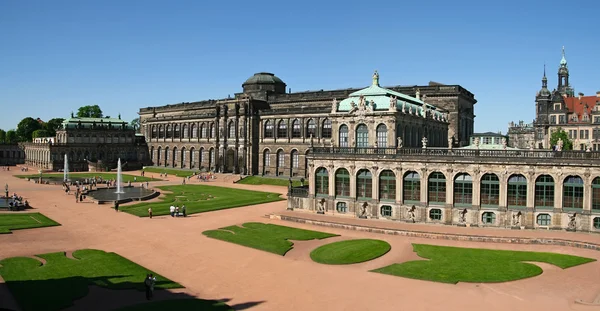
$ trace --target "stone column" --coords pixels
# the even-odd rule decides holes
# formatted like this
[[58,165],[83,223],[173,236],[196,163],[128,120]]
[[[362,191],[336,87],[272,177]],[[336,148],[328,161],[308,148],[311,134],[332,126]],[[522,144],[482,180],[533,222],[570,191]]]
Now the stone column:
[[472,177],[472,186],[473,190],[472,197],[472,202],[471,204],[473,208],[479,209],[480,207],[480,201],[481,181],[481,176],[479,172],[479,169],[476,169],[473,174]]
[[451,207],[451,209],[454,205],[454,174],[452,169],[448,169],[445,175],[446,175],[446,203],[447,207]]
[[507,210],[508,205],[507,204],[507,182],[508,174],[506,173],[502,173],[499,178],[499,183],[500,181],[499,188],[499,209],[503,210]]
[[555,181],[554,196],[554,208],[555,212],[562,212],[563,206],[563,186],[564,182],[562,173],[559,173],[554,176],[553,176]]
[[591,213],[592,201],[592,179],[590,178],[590,174],[589,170],[586,170],[583,177],[584,181],[584,195],[583,208],[584,214],[588,214]]
[[376,166],[371,167],[372,179],[372,192],[371,199],[374,201],[379,201],[379,186],[378,169],[380,169]]
[[356,199],[357,195],[356,190],[356,174],[355,167],[356,166],[352,165],[349,167],[350,179],[350,197]]
[[[332,165],[327,166],[328,172],[328,177],[329,181],[328,188],[329,195],[331,198],[335,198],[335,170],[336,168]],[[309,180],[309,185],[313,185],[314,184],[314,180]],[[314,173],[312,166],[310,171]],[[313,164],[309,164],[310,167]],[[311,175],[316,177],[316,175]]]
[[535,183],[536,177],[534,172],[529,172],[527,178],[527,207],[528,211],[529,209],[533,210],[535,206]]
[[427,168],[422,168],[420,172],[420,199],[421,205],[426,207],[428,202],[428,172]]
[[396,202],[401,205],[402,205],[404,200],[403,193],[403,176],[404,172],[403,168],[399,167],[397,167],[395,171],[396,179]]

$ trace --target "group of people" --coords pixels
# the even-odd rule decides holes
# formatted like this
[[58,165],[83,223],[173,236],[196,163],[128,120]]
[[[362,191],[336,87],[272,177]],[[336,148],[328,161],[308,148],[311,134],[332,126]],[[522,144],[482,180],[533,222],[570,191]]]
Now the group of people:
[[[180,216],[187,217],[185,205],[182,205],[181,210],[178,205],[171,205],[170,208],[170,213],[171,217],[178,217]],[[151,216],[151,210],[149,210],[150,214]]]
[[[8,207],[10,211],[17,210],[21,210],[29,207],[29,204],[27,200],[23,200],[23,197],[19,196],[15,193],[14,192],[11,198],[12,200],[8,203]],[[8,197],[4,199],[9,199]]]

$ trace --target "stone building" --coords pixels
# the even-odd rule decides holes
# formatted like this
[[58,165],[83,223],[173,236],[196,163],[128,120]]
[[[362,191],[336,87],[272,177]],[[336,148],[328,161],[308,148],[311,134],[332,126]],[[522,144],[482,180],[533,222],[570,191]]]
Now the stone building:
[[508,135],[510,142],[510,146],[515,148],[524,149],[530,149],[535,147],[535,128],[533,123],[525,123],[522,120],[517,123],[513,122],[509,123],[508,131]]
[[0,144],[0,166],[23,164],[25,159],[25,154],[22,147],[17,144]]
[[391,221],[399,221],[451,225],[497,227],[501,228],[560,229],[600,232],[600,153],[577,151],[518,150],[506,146],[506,141],[501,141],[501,146],[490,136],[491,143],[478,145],[488,135],[482,135],[481,140],[475,139],[475,145],[463,148],[372,148],[342,148],[337,146],[315,147],[309,152],[309,186],[290,188],[288,199],[288,209],[350,217],[387,219]]
[[[366,144],[371,147],[376,143],[387,146],[396,146],[399,136],[405,146],[421,147],[423,135],[428,139],[430,145],[446,146],[449,137],[454,137],[454,145],[467,145],[469,136],[473,133],[473,107],[476,101],[472,93],[457,85],[442,85],[435,83],[423,86],[380,88],[378,78],[371,87],[363,90],[351,89],[286,93],[286,85],[281,79],[270,73],[257,73],[242,84],[243,91],[231,98],[144,108],[139,112],[142,129],[149,143],[152,162],[159,166],[200,169],[256,175],[291,176],[306,177],[307,154],[311,145],[329,146],[342,135],[348,135],[346,143],[350,146]],[[360,127],[354,119],[360,115],[364,117],[377,112],[377,117]],[[390,110],[390,96],[395,96],[398,105]],[[352,131],[360,131],[362,136],[355,142]],[[382,125],[378,131],[387,135],[385,139],[377,136],[377,126]],[[361,101],[361,95],[372,99]]]
[[563,46],[562,56],[557,73],[558,79],[556,88],[551,92],[548,87],[545,67],[542,82],[542,89],[536,93],[536,117],[533,123],[533,129],[514,126],[509,127],[509,136],[515,138],[515,144],[520,146],[532,144],[528,141],[533,134],[533,145],[539,149],[551,149],[550,139],[552,133],[560,128],[566,131],[573,142],[573,150],[600,150],[600,107],[596,104],[600,103],[600,91],[593,96],[584,96],[583,92],[576,96],[573,88],[569,81],[569,70]]
[[54,139],[39,143],[35,142],[20,144],[25,151],[25,164],[45,169],[58,170],[63,169],[65,153],[68,157],[70,171],[86,171],[90,169],[110,169],[115,167],[119,157],[131,169],[140,168],[149,161],[148,149],[143,135],[136,135],[135,130],[125,121],[118,118],[78,118],[72,116],[63,122]]

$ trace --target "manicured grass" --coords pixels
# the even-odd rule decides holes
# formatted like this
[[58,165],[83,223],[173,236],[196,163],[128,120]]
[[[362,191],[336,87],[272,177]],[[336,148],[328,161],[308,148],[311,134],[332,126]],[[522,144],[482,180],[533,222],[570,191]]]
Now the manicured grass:
[[143,282],[147,273],[153,273],[156,278],[155,289],[181,288],[182,286],[165,278],[114,253],[109,253],[98,250],[87,249],[75,251],[73,255],[74,259],[67,258],[63,252],[43,254],[37,256],[47,260],[46,265],[36,259],[25,257],[16,257],[0,260],[0,274],[5,281],[9,289],[23,310],[60,310],[72,305],[73,301],[85,297],[88,293],[88,285],[95,285],[111,289],[131,289],[144,290]]
[[53,226],[60,226],[60,224],[45,216],[40,213],[20,213],[18,214],[0,214],[0,234],[4,234],[11,233],[11,230],[25,229],[46,227]]
[[288,240],[303,240],[322,239],[336,236],[338,235],[321,232],[307,230],[271,224],[257,223],[243,223],[243,227],[233,226],[225,227],[218,230],[212,230],[204,231],[203,234],[209,237],[253,248],[284,256],[293,247],[293,243]]
[[369,239],[359,239],[355,240],[349,240],[336,242],[324,245],[317,248],[311,252],[310,256],[313,261],[324,264],[337,265],[352,264],[364,262],[383,256],[390,251],[391,247],[387,242],[379,240]]
[[[69,178],[80,179],[91,178],[98,177],[96,178],[102,177],[103,180],[116,180],[118,174],[114,173],[102,173],[92,172],[90,173],[69,173]],[[134,182],[134,177],[136,178],[136,182],[155,181],[160,181],[161,179],[152,178],[148,177],[136,176],[126,174],[122,174],[123,182]],[[42,174],[42,178],[48,178],[50,177],[62,180],[64,175],[61,173],[52,173],[48,174]],[[41,176],[38,174],[31,174],[27,175],[16,175],[14,176],[23,179],[28,178],[35,179]]]
[[[289,180],[287,179],[256,176],[249,176],[238,182],[239,184],[260,185],[270,185],[288,187],[289,185]],[[301,182],[298,180],[293,180],[293,187],[301,186]],[[305,179],[304,185],[309,185]]]
[[169,168],[153,167],[146,167],[143,169],[146,173],[150,172],[155,173],[165,173],[169,176],[187,177],[190,176],[194,175],[194,173],[197,173],[201,171],[198,169],[194,170],[178,169]]
[[169,215],[169,206],[174,205],[180,206],[185,204],[187,214],[191,214],[251,205],[283,200],[279,194],[266,192],[262,192],[205,185],[178,185],[174,186],[161,186],[157,188],[170,193],[166,193],[161,202],[146,202],[128,206],[122,206],[120,210],[138,216],[147,216],[148,207],[152,207],[153,215]]
[[542,273],[542,269],[534,264],[524,262],[545,262],[564,269],[586,263],[595,261],[595,259],[552,253],[480,249],[451,247],[417,244],[413,244],[413,249],[419,256],[431,260],[424,260],[410,261],[373,270],[375,272],[417,279],[447,283],[468,282],[479,282],[486,283],[511,281],[535,276]]
[[144,303],[126,307],[115,310],[116,311],[153,311],[176,310],[191,310],[214,311],[231,311],[235,310],[223,302],[211,300],[195,299],[171,299],[173,300],[168,300]]

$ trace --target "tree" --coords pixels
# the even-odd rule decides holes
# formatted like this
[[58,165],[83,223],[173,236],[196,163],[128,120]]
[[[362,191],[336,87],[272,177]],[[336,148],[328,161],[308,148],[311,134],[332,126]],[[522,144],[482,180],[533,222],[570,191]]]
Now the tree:
[[62,122],[65,120],[62,118],[55,118],[51,119],[47,122],[43,124],[43,129],[45,129],[48,133],[48,137],[52,137],[56,136],[56,130],[60,129],[62,126]]
[[17,126],[16,133],[19,141],[32,141],[32,136],[33,132],[42,128],[42,125],[36,119],[29,117],[27,117],[22,120],[21,120]]
[[38,129],[40,130],[35,130],[32,134],[32,139],[43,137],[49,137],[51,136],[47,130],[43,129]]
[[139,118],[137,118],[133,119],[130,123],[130,124],[134,129],[137,132],[140,127],[140,122]]
[[103,113],[99,106],[97,105],[87,105],[89,106],[84,106],[79,108],[77,112],[77,117],[81,118],[85,117],[92,118],[101,118],[103,117]]
[[5,143],[6,137],[6,132],[4,130],[0,129],[0,144]]
[[555,146],[558,144],[558,140],[561,139],[563,143],[562,150],[572,150],[573,146],[572,142],[569,138],[567,133],[563,129],[559,127],[553,132],[552,133],[550,139],[550,144],[551,146]]
[[17,134],[15,130],[10,130],[6,132],[5,143],[16,143],[17,141]]

